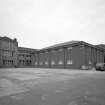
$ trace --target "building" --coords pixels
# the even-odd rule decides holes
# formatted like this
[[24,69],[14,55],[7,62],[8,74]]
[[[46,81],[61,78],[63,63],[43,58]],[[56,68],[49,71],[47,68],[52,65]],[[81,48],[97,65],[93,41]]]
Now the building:
[[12,67],[17,66],[18,61],[17,63],[17,58],[18,54],[17,56],[18,50],[18,43],[16,39],[13,39],[13,40],[7,37],[0,37],[0,67]]
[[7,37],[0,37],[0,67],[33,67],[34,65],[34,61],[35,63],[34,58],[35,54],[33,54],[37,51],[34,49],[28,48],[18,47],[18,43],[16,39],[13,39],[13,40]]
[[44,48],[39,50],[35,49],[20,47],[18,47],[18,43],[16,39],[11,39],[7,37],[0,37],[0,67],[28,67],[45,68],[57,68],[74,69],[88,69],[95,66],[96,63],[101,62],[105,62],[105,49],[99,46],[100,45],[96,46],[82,41],[71,41],[54,45],[49,47]]
[[98,47],[104,50],[104,63],[105,61],[105,44],[100,44],[95,46]]
[[98,62],[104,62],[104,51],[103,49],[87,43],[82,41],[71,41],[69,42],[63,43],[48,47],[40,50],[37,55],[38,57],[38,61],[36,60],[35,62],[37,63],[35,63],[37,67],[44,68],[59,68],[76,69],[80,69],[82,68],[87,69],[93,67],[94,67],[94,65]]
[[34,67],[34,63],[36,62],[34,60],[35,56],[34,58],[36,50],[34,49],[26,48],[22,47],[18,47],[18,67]]

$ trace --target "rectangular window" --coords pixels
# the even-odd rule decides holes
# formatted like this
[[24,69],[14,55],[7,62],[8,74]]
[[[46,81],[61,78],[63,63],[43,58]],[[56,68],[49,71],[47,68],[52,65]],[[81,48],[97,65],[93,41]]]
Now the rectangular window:
[[53,61],[50,62],[52,63],[50,64],[55,65],[55,62]]
[[35,62],[35,65],[37,65],[37,62]]
[[12,53],[12,57],[14,55],[13,51]]
[[89,64],[92,64],[91,60],[90,62],[89,60]]
[[67,60],[67,64],[69,65],[73,64],[72,60]]
[[47,53],[48,53],[48,51],[44,52]]
[[73,48],[71,47],[66,48],[69,50],[70,50]]
[[51,51],[52,53],[56,51],[54,50]]
[[41,63],[40,61],[40,65],[43,65],[42,61]]
[[63,51],[62,47],[60,50],[59,48],[59,51]]
[[47,62],[46,60],[45,65],[48,65],[48,61]]
[[4,51],[3,54],[3,56],[7,56],[8,57],[12,56],[12,52],[8,51]]
[[81,44],[80,49],[84,49],[84,45],[82,45]]
[[5,64],[5,60],[3,60],[3,64]]
[[60,59],[59,64],[62,65],[63,63],[62,59],[61,61]]

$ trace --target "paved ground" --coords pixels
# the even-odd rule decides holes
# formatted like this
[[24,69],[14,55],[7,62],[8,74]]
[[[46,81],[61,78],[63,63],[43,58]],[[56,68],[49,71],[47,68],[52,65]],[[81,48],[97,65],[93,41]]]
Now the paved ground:
[[17,68],[15,69],[0,69],[0,105],[105,105],[105,72],[90,71],[74,70],[67,70],[59,69],[61,70],[55,69],[46,69],[26,68]]

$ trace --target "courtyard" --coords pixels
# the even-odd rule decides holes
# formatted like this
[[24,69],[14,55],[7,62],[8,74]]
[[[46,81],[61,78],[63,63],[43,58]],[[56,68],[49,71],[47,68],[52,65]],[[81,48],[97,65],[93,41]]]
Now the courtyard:
[[7,69],[0,69],[0,105],[105,105],[105,72],[95,71],[91,70],[87,71],[81,70],[73,70],[67,69],[69,70],[63,69],[52,69],[32,68],[9,68]]

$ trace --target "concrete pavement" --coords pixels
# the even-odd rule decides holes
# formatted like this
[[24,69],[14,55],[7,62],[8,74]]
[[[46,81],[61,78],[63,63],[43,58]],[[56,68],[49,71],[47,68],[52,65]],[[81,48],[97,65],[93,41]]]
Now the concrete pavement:
[[0,105],[105,105],[105,72],[93,71],[72,70],[58,69],[54,69],[26,68],[18,68],[14,69],[0,69]]

